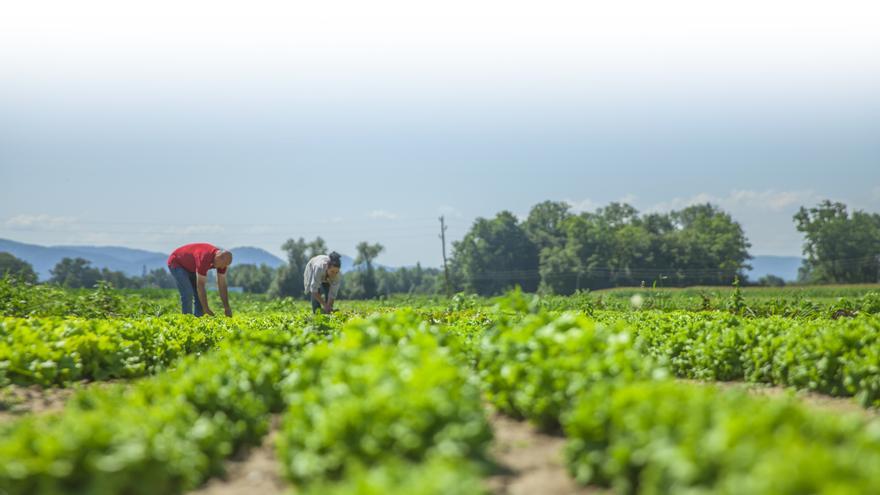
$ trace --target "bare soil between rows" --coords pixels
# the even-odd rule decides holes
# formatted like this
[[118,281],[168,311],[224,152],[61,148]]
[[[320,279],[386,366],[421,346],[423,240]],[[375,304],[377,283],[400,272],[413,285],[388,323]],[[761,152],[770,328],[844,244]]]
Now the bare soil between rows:
[[563,457],[564,437],[543,433],[528,422],[518,420],[493,412],[489,418],[495,435],[495,439],[490,452],[494,460],[501,468],[501,472],[490,477],[487,481],[487,487],[494,495],[581,495],[607,493],[601,490],[578,485],[566,469]]
[[[498,472],[486,480],[486,488],[494,495],[522,495],[531,494],[554,495],[587,495],[607,492],[579,486],[567,472],[562,455],[562,448],[565,442],[563,437],[543,433],[527,422],[517,420],[492,412],[489,418],[495,437],[490,453],[498,468]],[[281,476],[275,449],[279,418],[273,417],[272,429],[260,446],[241,453],[234,459],[227,461],[225,477],[210,480],[202,487],[188,495],[278,495],[291,492],[292,487]]]
[[10,421],[30,415],[47,414],[61,411],[72,396],[82,390],[91,388],[115,386],[127,381],[114,379],[115,380],[84,382],[76,382],[66,387],[42,387],[38,385],[25,386],[9,385],[0,389],[0,423]]
[[63,408],[69,398],[79,390],[79,388],[43,388],[39,386],[22,386],[10,385],[0,390],[0,422],[11,421],[29,414],[41,414],[59,411]]
[[[606,490],[578,485],[567,471],[563,457],[564,437],[542,432],[527,422],[511,418],[490,409],[489,418],[495,437],[489,453],[499,470],[486,479],[486,488],[494,495],[583,495],[612,493]],[[275,444],[280,418],[273,416],[269,433],[260,445],[239,453],[226,463],[226,476],[210,480],[201,488],[190,493],[194,495],[279,495],[290,492],[291,485],[283,479],[275,452]],[[44,414],[60,411],[72,395],[84,387],[109,385],[109,382],[96,382],[67,388],[53,388],[10,386],[3,388],[0,398],[0,422],[9,421],[31,414]],[[756,396],[777,397],[792,396],[806,406],[832,413],[856,414],[871,419],[880,417],[880,410],[863,408],[853,398],[835,397],[777,386],[744,382],[724,382],[681,379],[682,383],[719,387],[723,389],[741,389]]]
[[190,495],[279,495],[287,492],[290,485],[281,477],[280,466],[275,453],[275,440],[277,436],[281,418],[275,414],[270,421],[270,431],[264,438],[260,445],[240,453],[235,457],[226,462],[226,475],[222,478],[211,479],[201,488],[190,493]]

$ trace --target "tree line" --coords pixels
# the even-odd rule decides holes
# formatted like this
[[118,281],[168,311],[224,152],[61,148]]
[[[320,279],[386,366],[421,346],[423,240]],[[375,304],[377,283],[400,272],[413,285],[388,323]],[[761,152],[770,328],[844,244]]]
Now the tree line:
[[[450,272],[452,290],[488,295],[495,295],[515,286],[544,293],[570,294],[579,290],[626,286],[730,285],[736,277],[746,282],[750,245],[740,224],[717,206],[704,203],[665,213],[642,213],[626,203],[613,203],[591,212],[574,213],[568,203],[546,201],[533,206],[524,220],[505,210],[490,218],[477,218],[463,238],[452,245]],[[867,283],[880,281],[880,214],[857,210],[850,212],[845,204],[826,200],[811,208],[801,207],[793,218],[797,230],[804,235],[804,262],[799,274],[800,283]],[[368,299],[395,294],[441,294],[446,289],[442,270],[417,266],[388,270],[374,265],[384,246],[363,241],[356,246],[357,254],[353,269],[344,275],[340,298]],[[314,240],[290,239],[281,246],[288,259],[277,270],[265,265],[232,265],[228,274],[229,285],[251,293],[265,293],[272,297],[304,297],[302,273],[310,257],[328,252],[327,244],[320,236]],[[90,287],[103,280],[121,288],[174,288],[174,282],[165,269],[156,269],[134,278],[121,272],[95,268],[82,258],[64,258],[51,271],[50,283],[68,287]],[[36,284],[38,276],[27,263],[7,253],[0,253],[0,276],[9,275]],[[757,283],[777,285],[784,281],[771,275]]]
[[456,283],[467,290],[483,294],[498,294],[516,282],[525,290],[559,294],[570,294],[580,289],[596,289],[659,283],[666,286],[731,284],[735,277],[744,278],[748,263],[750,246],[739,223],[717,207],[709,204],[690,206],[679,211],[641,214],[632,206],[624,203],[612,203],[593,212],[573,213],[567,203],[547,201],[534,206],[523,221],[505,210],[492,219],[478,219],[462,240],[453,244],[453,272],[457,277]]

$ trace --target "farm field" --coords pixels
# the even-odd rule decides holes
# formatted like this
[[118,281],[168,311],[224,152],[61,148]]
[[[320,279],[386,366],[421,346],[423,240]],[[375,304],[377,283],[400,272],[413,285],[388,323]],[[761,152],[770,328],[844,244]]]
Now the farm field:
[[491,299],[456,294],[452,299],[400,297],[377,301],[342,301],[333,315],[311,315],[305,302],[232,294],[233,318],[197,318],[177,314],[176,291],[66,290],[0,281],[0,494],[205,494],[300,493],[316,494],[713,493],[787,494],[880,492],[880,286],[762,288],[620,289],[546,298],[515,292]]

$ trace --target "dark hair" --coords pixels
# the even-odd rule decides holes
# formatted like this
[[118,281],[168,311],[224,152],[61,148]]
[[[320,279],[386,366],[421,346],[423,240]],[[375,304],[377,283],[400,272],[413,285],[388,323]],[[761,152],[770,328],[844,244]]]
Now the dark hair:
[[340,267],[341,269],[341,255],[334,251],[329,254],[330,261],[330,265],[333,266]]

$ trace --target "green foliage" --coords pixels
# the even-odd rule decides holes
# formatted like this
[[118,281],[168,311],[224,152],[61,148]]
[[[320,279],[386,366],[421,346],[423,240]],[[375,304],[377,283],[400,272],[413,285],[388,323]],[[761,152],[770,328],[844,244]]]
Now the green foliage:
[[552,429],[558,426],[560,416],[579,392],[605,380],[645,378],[657,372],[651,360],[636,352],[629,333],[618,327],[599,325],[577,314],[565,313],[558,317],[544,311],[537,310],[520,294],[512,294],[498,309],[520,313],[521,318],[498,318],[494,327],[485,333],[480,349],[478,367],[487,398],[502,411],[515,416],[527,418],[543,428]]
[[756,283],[761,286],[772,287],[784,287],[786,284],[785,280],[780,277],[770,274],[768,274],[760,278]]
[[452,297],[450,306],[448,308],[449,311],[460,311],[470,309],[477,307],[479,298],[474,294],[468,294],[463,292],[459,292]]
[[726,213],[709,204],[691,206],[679,211],[673,211],[667,214],[652,214],[639,217],[634,209],[612,204],[608,208],[599,210],[592,217],[592,231],[600,231],[599,239],[606,240],[593,248],[601,251],[592,256],[590,268],[607,266],[611,271],[604,277],[600,270],[593,276],[607,280],[607,285],[636,285],[640,282],[662,279],[665,285],[704,284],[728,284],[746,266],[748,243],[740,225]]
[[281,247],[287,254],[287,263],[278,268],[269,288],[269,294],[274,297],[283,297],[304,298],[303,276],[306,265],[311,258],[326,251],[326,244],[322,238],[318,237],[308,244],[304,238],[295,239],[288,239]]
[[552,246],[543,248],[540,252],[540,263],[539,270],[541,282],[539,288],[539,293],[548,295],[557,294],[572,294],[589,285],[589,281],[582,264],[572,246]]
[[741,315],[745,314],[748,309],[745,303],[740,284],[739,276],[736,276],[732,284],[734,289],[732,293],[728,304],[728,308],[732,313]]
[[[642,313],[623,318],[633,330],[643,352],[667,362],[672,372],[678,376],[708,380],[742,380],[788,386],[839,396],[855,396],[864,405],[880,406],[880,317],[866,315],[855,318],[821,319],[797,321],[782,317],[747,318],[714,314],[673,313],[669,314]],[[620,316],[611,314],[612,321]]]
[[73,316],[90,318],[124,316],[154,316],[166,313],[179,311],[179,303],[176,299],[176,291],[142,291],[135,294],[114,289],[108,284],[99,281],[95,289],[65,290],[52,285],[34,285],[22,283],[6,278],[0,278],[0,315],[21,317],[44,316]]
[[[423,268],[418,262],[415,267],[402,267],[392,271],[381,268],[374,271],[377,281],[377,291],[380,296],[386,298],[396,294],[406,294],[410,295],[419,294],[427,295],[444,293],[444,283],[442,270],[432,268]],[[350,272],[347,278],[351,275],[356,275],[358,272]],[[350,284],[347,279],[346,285]]]
[[567,203],[561,202],[545,201],[532,207],[527,218],[522,224],[523,230],[539,251],[547,248],[564,246],[566,239],[565,224],[571,216],[570,207]]
[[[158,276],[155,272],[144,277],[129,277],[120,271],[113,271],[107,268],[100,269],[92,267],[88,260],[81,258],[62,258],[50,272],[52,276],[49,282],[66,288],[92,288],[103,282],[119,288],[138,288],[157,281]],[[168,285],[167,277],[164,282],[158,278],[158,286]]]
[[10,253],[4,252],[0,252],[0,278],[6,277],[13,278],[20,282],[33,284],[37,282],[37,275],[31,264],[14,256]]
[[[221,473],[224,459],[241,447],[259,442],[272,411],[284,414],[277,445],[286,475],[305,493],[481,493],[490,433],[482,404],[487,399],[505,413],[528,418],[547,429],[567,432],[570,469],[580,480],[611,487],[622,493],[876,493],[879,487],[880,433],[876,423],[823,414],[782,401],[665,381],[667,370],[681,377],[766,382],[837,395],[856,395],[866,406],[880,402],[880,315],[880,294],[865,287],[782,289],[732,288],[652,291],[664,296],[655,303],[648,296],[636,309],[632,296],[648,294],[648,289],[540,297],[516,291],[491,300],[464,294],[452,300],[410,296],[381,301],[349,301],[338,314],[313,316],[301,301],[234,294],[235,318],[143,317],[146,311],[176,310],[176,291],[63,290],[56,287],[0,282],[0,308],[31,314],[30,318],[0,318],[0,382],[65,384],[74,379],[143,378],[122,384],[89,387],[75,395],[63,411],[0,423],[0,493],[37,495],[67,493],[182,493]],[[64,309],[91,310],[97,318],[39,318],[31,315]],[[622,208],[608,214],[608,222],[626,222],[630,214]],[[732,297],[751,311],[725,311]]]
[[[696,205],[666,214],[655,213],[642,215],[630,205],[623,203],[612,203],[595,211],[573,215],[564,203],[544,202],[534,207],[522,228],[539,253],[540,292],[547,294],[570,294],[582,289],[597,289],[626,285],[632,286],[649,281],[663,279],[673,286],[704,284],[728,284],[748,266],[748,244],[741,226],[726,213],[711,204]],[[486,220],[475,224],[470,233],[473,237],[456,250],[456,264],[487,278],[494,268],[487,263],[472,265],[470,258],[491,246],[492,237],[484,235]],[[514,281],[520,281],[525,288],[534,268],[523,265],[516,268]],[[508,255],[524,250],[521,244],[508,241],[496,250]],[[473,284],[470,288],[484,295],[493,293]]]
[[528,236],[523,226],[511,212],[503,211],[491,220],[478,218],[462,240],[453,243],[453,268],[461,277],[465,290],[483,295],[495,295],[518,285],[528,292],[536,291],[538,284],[538,251],[536,246]]
[[680,493],[707,494],[711,493],[776,495],[812,493],[874,493],[880,486],[880,473],[876,470],[880,457],[880,430],[856,418],[809,411],[788,400],[770,400],[750,397],[738,391],[721,392],[713,388],[667,382],[645,382],[628,384],[611,383],[585,391],[571,412],[564,417],[569,467],[580,482],[612,487],[615,493],[628,494]]
[[89,261],[83,258],[62,258],[50,272],[52,275],[50,282],[66,288],[92,288],[101,278],[101,273],[99,269],[92,267]]
[[290,374],[282,389],[288,408],[278,445],[278,450],[287,476],[295,482],[307,484],[357,475],[358,470],[401,460],[417,462],[436,457],[451,459],[482,459],[491,434],[482,410],[479,387],[469,379],[469,373],[452,358],[443,342],[454,342],[453,335],[443,335],[405,312],[352,323],[345,327],[339,341],[314,346],[306,351],[296,364],[297,371]]
[[275,270],[265,264],[258,266],[251,264],[234,264],[228,269],[227,279],[228,285],[234,287],[241,287],[245,292],[262,294],[267,292],[275,275]]
[[337,483],[320,482],[310,486],[303,494],[307,495],[348,495],[352,494],[365,495],[482,495],[486,493],[482,486],[482,481],[479,476],[479,470],[470,462],[458,460],[438,459],[431,459],[425,462],[416,464],[396,461],[391,461],[372,469],[356,468],[343,482]]
[[872,214],[857,210],[849,214],[845,204],[825,200],[816,207],[807,209],[802,206],[794,218],[798,231],[805,235],[804,253],[807,257],[801,272],[801,278],[811,283],[859,283],[880,281],[880,214]]
[[[0,386],[10,383],[22,385],[38,384],[43,386],[63,385],[80,380],[104,380],[114,378],[133,378],[160,371],[182,356],[212,349],[223,339],[234,334],[245,320],[201,319],[180,315],[157,318],[102,320],[48,318],[32,319],[0,318]],[[251,325],[255,323],[252,318],[246,324]]]
[[175,370],[126,386],[116,386],[82,392],[58,415],[34,416],[0,426],[0,492],[11,495],[44,495],[66,493],[88,493],[92,495],[178,493],[197,487],[206,477],[222,473],[222,460],[242,444],[254,444],[267,430],[267,413],[281,405],[277,386],[290,358],[291,342],[297,335],[272,329],[270,333],[256,329],[247,344],[231,340],[209,356],[185,358]]
[[374,299],[378,294],[378,285],[375,268],[372,263],[385,248],[380,244],[370,244],[366,242],[360,242],[356,247],[358,253],[354,263],[358,276],[352,277],[347,281],[348,291],[354,298],[369,299]]
[[[880,484],[875,465],[880,459],[880,430],[859,420],[809,411],[786,401],[747,397],[737,392],[722,393],[695,385],[687,386],[662,380],[665,365],[680,374],[693,370],[712,373],[701,378],[731,378],[750,372],[776,370],[796,387],[811,388],[814,382],[822,389],[841,380],[872,390],[878,373],[876,321],[853,319],[796,322],[785,318],[757,319],[724,314],[682,314],[692,322],[688,339],[674,339],[674,333],[689,322],[663,313],[599,313],[601,325],[568,313],[555,316],[540,309],[540,300],[513,293],[500,301],[494,327],[484,335],[478,363],[487,398],[505,412],[526,417],[549,429],[561,422],[570,441],[568,455],[572,471],[581,482],[609,486],[619,493],[742,493],[745,486],[748,493],[873,493]],[[768,352],[761,339],[768,334],[782,338],[778,353]],[[778,332],[767,331],[767,323],[778,322]],[[791,330],[794,323],[816,332]],[[664,331],[653,330],[666,320]],[[828,321],[838,326],[826,332]],[[652,352],[663,345],[666,352]]]

